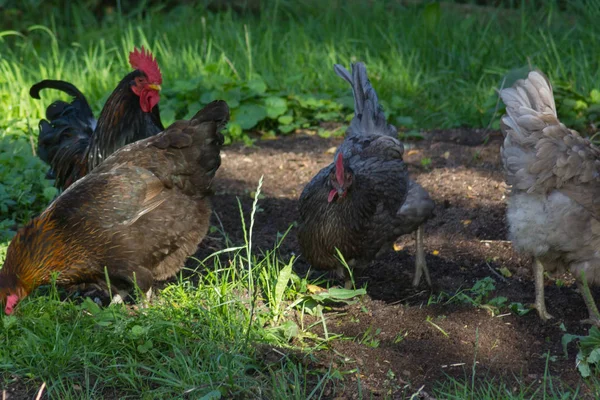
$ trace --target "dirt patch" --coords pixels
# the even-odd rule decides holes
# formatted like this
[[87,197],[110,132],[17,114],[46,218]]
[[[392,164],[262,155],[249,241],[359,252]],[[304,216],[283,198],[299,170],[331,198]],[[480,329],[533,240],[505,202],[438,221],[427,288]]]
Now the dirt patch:
[[[330,350],[317,355],[349,371],[356,370],[349,378],[374,395],[401,398],[406,391],[400,382],[408,382],[413,389],[425,384],[425,390],[430,390],[434,381],[451,376],[459,378],[469,376],[475,359],[477,377],[503,377],[523,380],[529,383],[543,379],[549,353],[548,373],[574,387],[581,383],[575,367],[574,350],[566,360],[561,345],[562,323],[570,333],[585,333],[587,329],[578,322],[587,316],[583,300],[572,286],[559,287],[549,281],[546,292],[547,306],[556,319],[548,323],[541,322],[534,311],[522,317],[513,315],[493,316],[487,310],[461,304],[438,304],[424,307],[441,292],[452,294],[462,288],[470,288],[479,279],[490,276],[496,281],[496,291],[492,296],[506,296],[510,302],[532,303],[535,297],[530,267],[531,260],[515,253],[506,238],[504,179],[499,157],[500,137],[497,132],[455,130],[445,136],[438,132],[430,132],[423,141],[406,144],[405,159],[414,178],[429,191],[436,202],[436,216],[426,224],[426,256],[434,287],[414,289],[411,284],[414,267],[414,242],[411,235],[399,239],[400,252],[391,252],[356,274],[357,285],[366,286],[368,295],[360,304],[349,306],[328,315],[328,330],[350,339],[332,341]],[[317,171],[332,161],[332,152],[342,139],[325,139],[315,136],[295,135],[274,140],[257,142],[254,147],[232,146],[223,151],[223,162],[215,183],[214,208],[225,231],[235,244],[243,239],[237,201],[239,197],[245,213],[249,213],[258,180],[265,175],[256,221],[253,240],[257,248],[272,248],[278,236],[297,220],[297,199],[305,185]],[[280,249],[283,259],[299,254],[294,227]],[[198,255],[203,256],[224,245],[218,234],[212,234],[202,245]],[[306,274],[310,267],[300,258],[294,267],[299,274]],[[357,386],[349,385],[346,392],[335,396],[354,397]],[[506,279],[497,272],[504,266],[513,274]]]

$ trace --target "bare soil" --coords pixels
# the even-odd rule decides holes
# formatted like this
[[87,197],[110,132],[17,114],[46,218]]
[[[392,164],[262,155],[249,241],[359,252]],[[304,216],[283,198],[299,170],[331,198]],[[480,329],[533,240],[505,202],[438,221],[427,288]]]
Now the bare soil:
[[[546,295],[548,310],[556,318],[544,324],[533,311],[523,316],[507,313],[495,316],[487,309],[466,304],[436,303],[428,306],[428,300],[443,292],[451,295],[461,289],[471,288],[476,281],[488,276],[495,280],[497,290],[489,297],[504,296],[510,302],[533,303],[534,297],[530,258],[515,253],[507,239],[505,216],[506,188],[499,156],[500,135],[497,131],[487,135],[483,130],[459,130],[429,132],[423,141],[406,143],[405,159],[414,178],[429,191],[436,202],[436,216],[425,225],[426,257],[434,287],[429,289],[424,282],[416,290],[411,284],[414,268],[414,241],[412,236],[402,237],[398,243],[400,251],[390,253],[356,274],[357,286],[366,287],[368,295],[356,304],[340,308],[328,315],[328,334],[341,334],[349,340],[334,340],[314,358],[302,360],[315,369],[327,369],[330,364],[348,372],[344,392],[329,390],[325,394],[331,398],[357,398],[359,389],[378,398],[404,398],[423,386],[423,391],[430,392],[435,382],[450,377],[470,380],[474,361],[477,379],[496,377],[537,386],[545,376],[552,376],[554,385],[564,384],[572,388],[583,384],[576,370],[575,349],[571,344],[569,357],[565,359],[561,344],[561,323],[569,333],[585,334],[588,327],[578,322],[588,315],[583,300],[572,284],[559,286],[552,280],[547,280]],[[322,168],[332,161],[334,149],[342,140],[297,134],[273,140],[258,141],[253,147],[234,145],[223,150],[223,162],[215,181],[214,209],[227,233],[235,244],[243,241],[237,198],[241,201],[245,214],[249,214],[258,180],[265,176],[255,226],[253,240],[257,248],[272,248],[278,236],[297,220],[297,200],[305,184]],[[293,228],[280,249],[283,259],[300,254]],[[211,234],[201,246],[198,256],[206,255],[223,245],[217,234]],[[296,272],[304,277],[310,268],[300,256],[295,265]],[[503,266],[513,275],[505,277],[498,272]]]

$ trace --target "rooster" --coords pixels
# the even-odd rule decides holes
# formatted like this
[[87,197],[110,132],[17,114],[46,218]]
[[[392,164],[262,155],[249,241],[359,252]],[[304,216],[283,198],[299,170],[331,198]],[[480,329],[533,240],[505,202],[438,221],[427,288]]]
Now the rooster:
[[38,152],[40,158],[52,166],[46,177],[55,179],[55,186],[60,189],[65,189],[78,179],[84,176],[112,153],[123,146],[156,134],[164,130],[158,108],[160,86],[162,82],[162,76],[158,65],[152,55],[142,47],[141,51],[136,48],[129,56],[130,64],[135,70],[124,77],[109,97],[96,122],[91,109],[84,95],[73,85],[67,82],[54,80],[44,80],[31,87],[30,94],[33,98],[40,99],[40,90],[47,89],[61,90],[75,98],[72,102],[56,101],[46,109],[46,120],[41,120],[39,125]]
[[573,273],[588,309],[590,323],[600,327],[600,315],[587,283],[600,284],[600,176],[600,150],[587,139],[562,124],[558,119],[552,88],[547,78],[538,71],[531,71],[526,80],[518,80],[513,87],[501,90],[500,95],[506,106],[506,114],[502,119],[502,130],[505,137],[501,152],[507,183],[511,189],[508,199],[507,214],[510,238],[516,250],[534,257],[535,295],[535,306],[541,319],[546,320],[552,318],[546,308],[544,294],[544,271],[569,270]]
[[111,289],[120,296],[137,286],[144,293],[150,290],[154,280],[164,280],[174,275],[181,269],[186,258],[195,252],[197,246],[207,232],[211,213],[211,183],[220,163],[220,149],[224,139],[220,131],[229,120],[229,109],[225,101],[214,101],[200,111],[189,121],[177,121],[162,133],[126,146],[115,152],[90,173],[73,184],[51,203],[45,211],[18,231],[8,248],[5,263],[0,272],[0,302],[5,302],[5,314],[12,314],[16,304],[40,285],[49,284],[52,273],[58,273],[56,280],[59,285],[96,284],[108,288],[105,278],[105,268],[108,275]]
[[352,86],[355,104],[355,113],[344,141],[337,150],[332,164],[324,168],[306,185],[299,199],[300,220],[298,238],[302,253],[313,266],[319,269],[334,270],[345,279],[345,285],[348,289],[351,283],[349,275],[336,256],[337,248],[351,267],[363,268],[373,259],[392,247],[395,240],[401,235],[416,232],[416,269],[413,285],[418,287],[422,275],[431,283],[425,259],[422,224],[433,215],[434,203],[427,192],[409,177],[406,165],[403,161],[404,146],[397,138],[397,129],[388,123],[379,104],[377,94],[369,82],[365,65],[361,63],[352,64],[352,75],[340,65],[334,65],[335,72]]

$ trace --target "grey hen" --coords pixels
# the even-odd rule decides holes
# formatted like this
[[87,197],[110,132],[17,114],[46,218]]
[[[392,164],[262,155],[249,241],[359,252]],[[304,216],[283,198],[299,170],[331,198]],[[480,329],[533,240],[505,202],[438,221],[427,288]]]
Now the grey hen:
[[587,283],[600,284],[600,255],[597,250],[600,246],[600,151],[588,140],[568,128],[558,120],[551,86],[547,78],[538,71],[531,71],[527,79],[517,81],[512,88],[502,90],[500,94],[506,106],[507,115],[502,118],[502,128],[505,138],[501,153],[508,184],[511,188],[507,212],[510,239],[516,249],[535,258],[535,280],[536,296],[535,305],[541,318],[546,320],[552,317],[545,308],[544,289],[544,270],[553,271],[569,270],[574,274],[588,309],[591,323],[600,326],[600,316]]
[[355,115],[347,131],[346,137],[334,156],[334,162],[320,171],[305,187],[299,199],[300,222],[298,237],[303,256],[317,269],[334,270],[346,279],[346,288],[350,285],[349,275],[336,256],[337,248],[352,267],[363,268],[372,260],[387,250],[391,250],[393,243],[399,236],[416,231],[416,269],[413,284],[417,287],[423,273],[431,286],[430,279],[424,256],[422,224],[433,215],[434,203],[427,192],[419,185],[410,179],[403,159],[404,147],[397,137],[397,129],[392,125],[388,124],[375,91],[369,82],[365,65],[361,63],[352,64],[352,75],[340,65],[334,65],[335,72],[352,86],[355,103]]

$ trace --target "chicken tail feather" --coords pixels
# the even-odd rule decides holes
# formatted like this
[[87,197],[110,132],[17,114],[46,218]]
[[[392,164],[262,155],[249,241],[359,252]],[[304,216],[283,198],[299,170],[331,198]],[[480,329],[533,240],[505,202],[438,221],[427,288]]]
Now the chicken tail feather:
[[229,108],[225,101],[214,101],[201,110],[188,121],[177,121],[160,134],[152,138],[148,143],[152,146],[162,149],[172,149],[168,152],[169,164],[152,170],[167,186],[176,185],[185,193],[191,195],[203,195],[210,194],[212,180],[221,163],[220,151],[225,139],[219,131],[225,126],[229,119]]
[[559,124],[552,88],[548,79],[544,74],[539,71],[531,71],[526,79],[518,80],[513,87],[504,89],[500,91],[500,95],[506,106],[507,115],[502,118],[502,123],[516,132],[522,135],[528,136],[528,132],[534,132],[542,130],[544,126]]
[[377,94],[369,80],[365,64],[361,62],[352,64],[352,74],[339,64],[334,64],[334,70],[338,76],[347,81],[352,87],[355,105],[355,116],[351,124],[351,132],[356,133],[363,132],[373,134],[373,133],[388,136],[397,137],[397,128],[387,122],[384,111],[379,102]]
[[[86,98],[80,90],[72,84],[68,82],[60,80],[43,80],[33,85],[30,89],[30,96],[35,99],[40,99],[40,92],[44,89],[53,89],[65,92],[67,94],[74,97],[81,105],[80,110],[86,118],[93,117],[93,113]],[[50,114],[47,119],[53,119]],[[52,109],[49,107],[47,113]]]

